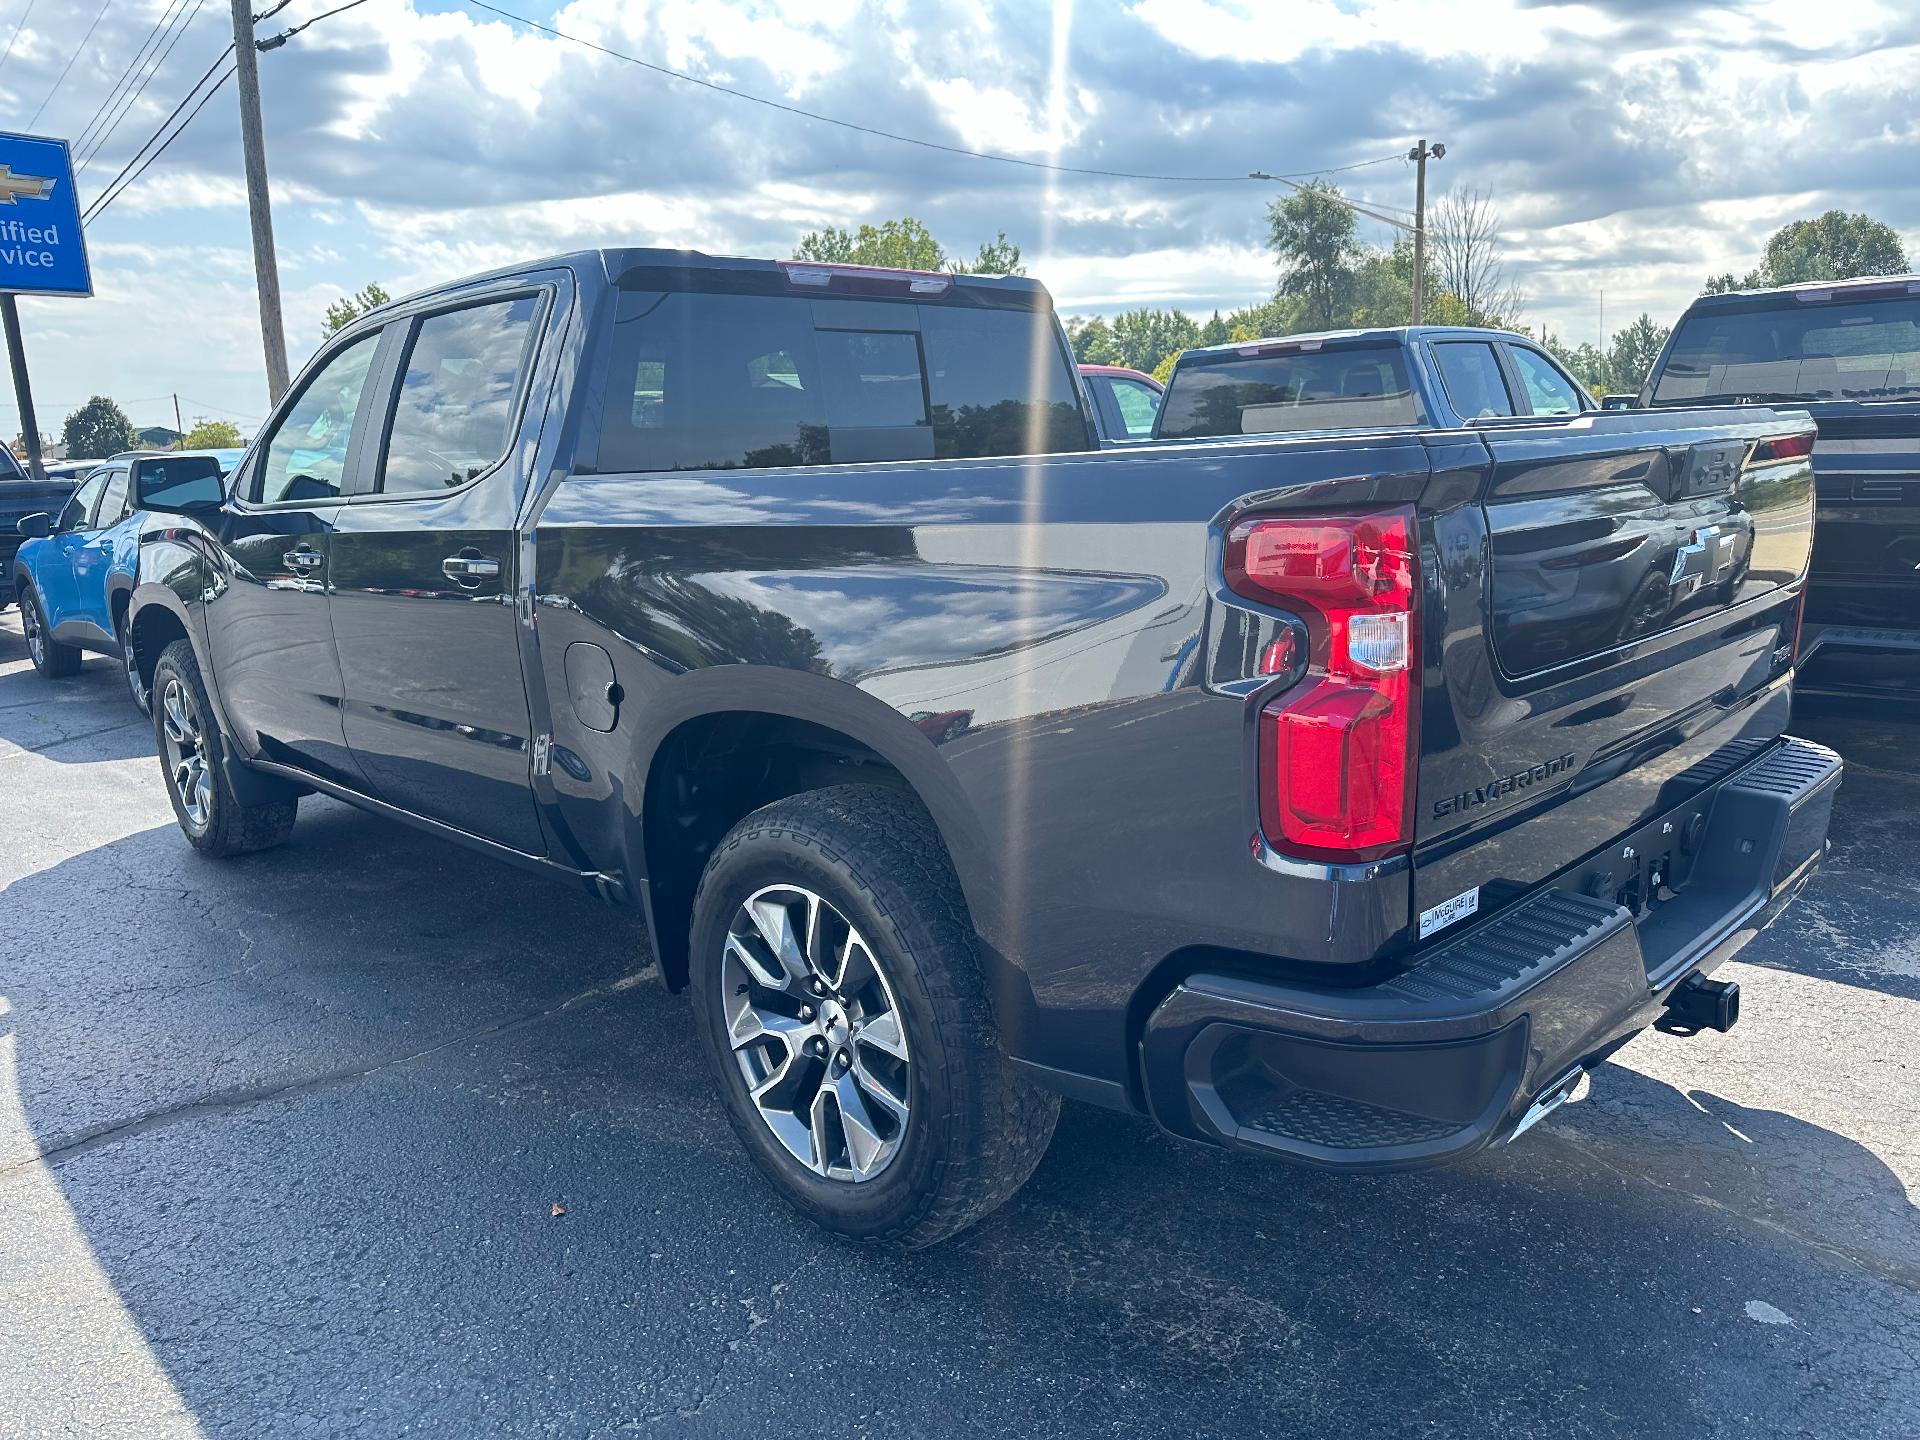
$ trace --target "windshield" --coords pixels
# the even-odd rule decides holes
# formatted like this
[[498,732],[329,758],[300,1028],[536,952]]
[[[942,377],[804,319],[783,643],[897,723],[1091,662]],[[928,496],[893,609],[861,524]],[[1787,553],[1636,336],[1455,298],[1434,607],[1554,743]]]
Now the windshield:
[[1759,402],[1892,400],[1920,396],[1920,296],[1895,296],[1868,300],[1807,304],[1785,297],[1779,306],[1760,310],[1706,311],[1687,317],[1656,381],[1654,404],[1731,399]]
[[1396,345],[1201,358],[1175,367],[1162,403],[1159,436],[1170,439],[1332,429],[1413,425],[1421,421],[1401,351]]

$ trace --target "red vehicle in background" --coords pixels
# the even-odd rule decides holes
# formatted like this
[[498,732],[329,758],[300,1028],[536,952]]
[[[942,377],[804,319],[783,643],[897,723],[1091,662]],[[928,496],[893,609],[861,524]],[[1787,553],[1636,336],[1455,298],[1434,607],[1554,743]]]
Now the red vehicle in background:
[[1147,373],[1120,366],[1081,364],[1078,368],[1088,392],[1100,439],[1104,442],[1145,439],[1151,436],[1164,386]]

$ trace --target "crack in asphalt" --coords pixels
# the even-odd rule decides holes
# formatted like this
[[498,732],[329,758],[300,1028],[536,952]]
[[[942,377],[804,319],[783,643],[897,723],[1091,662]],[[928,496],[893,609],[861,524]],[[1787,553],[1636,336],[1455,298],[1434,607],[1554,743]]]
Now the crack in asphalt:
[[1620,1166],[1601,1153],[1599,1147],[1560,1131],[1551,1131],[1541,1127],[1541,1138],[1563,1145],[1624,1179],[1631,1180],[1672,1196],[1688,1200],[1740,1224],[1753,1226],[1803,1249],[1832,1258],[1871,1277],[1920,1295],[1920,1267],[1895,1259],[1857,1255],[1831,1243],[1814,1238],[1780,1222],[1739,1209],[1712,1196],[1693,1191]]
[[574,995],[555,1004],[461,1032],[416,1051],[368,1064],[344,1067],[295,1080],[264,1086],[233,1088],[92,1127],[0,1168],[0,1182],[40,1165],[53,1168],[105,1146],[194,1119],[229,1114],[268,1101],[307,1094],[354,1083],[464,1045],[513,1033],[628,989],[658,974],[656,965],[651,964]]
[[35,746],[20,746],[0,755],[0,760],[14,759],[21,756],[39,754],[59,746],[132,728],[144,728],[148,723],[144,720],[123,722],[98,729],[64,735]]

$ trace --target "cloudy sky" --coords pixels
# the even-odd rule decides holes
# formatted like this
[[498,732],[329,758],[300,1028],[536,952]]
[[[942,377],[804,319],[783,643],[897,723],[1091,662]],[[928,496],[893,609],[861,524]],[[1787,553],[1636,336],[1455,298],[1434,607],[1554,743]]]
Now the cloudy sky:
[[[575,0],[501,0],[501,8],[611,50],[833,117],[939,143],[1082,167],[1186,178],[1127,180],[1045,172],[889,141],[711,92],[453,0],[366,0],[260,57],[288,340],[297,366],[314,350],[327,302],[372,280],[397,294],[500,263],[596,244],[660,244],[784,256],[805,229],[916,214],[957,254],[1005,229],[1067,314],[1173,304],[1201,314],[1263,299],[1275,280],[1262,214],[1272,188],[1238,178],[1251,169],[1303,173],[1396,156],[1420,135],[1447,143],[1432,184],[1475,184],[1497,195],[1529,317],[1577,343],[1646,309],[1669,321],[1709,272],[1750,267],[1773,227],[1834,206],[1871,211],[1920,251],[1920,10],[1914,0],[1430,0],[1002,0]],[[113,394],[141,424],[171,423],[173,392],[187,415],[234,417],[248,433],[267,407],[231,84],[89,230],[95,298],[21,301],[43,430],[92,393]],[[0,0],[0,128],[80,138],[169,10],[177,19],[164,60],[79,179],[83,203],[97,196],[232,38],[227,0],[22,0]],[[1410,207],[1412,169],[1396,158],[1336,177],[1357,198]],[[319,16],[341,0],[292,0],[260,34]],[[8,394],[0,427],[18,427]]]

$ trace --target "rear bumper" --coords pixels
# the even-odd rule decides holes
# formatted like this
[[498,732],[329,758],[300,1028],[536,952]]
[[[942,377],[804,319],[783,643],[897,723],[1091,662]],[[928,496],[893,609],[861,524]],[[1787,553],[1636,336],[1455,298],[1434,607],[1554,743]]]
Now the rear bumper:
[[1805,627],[1794,680],[1795,693],[1813,695],[1912,697],[1920,694],[1920,629],[1809,623]]
[[[1451,1160],[1512,1136],[1536,1101],[1554,1099],[1569,1079],[1658,1018],[1675,986],[1718,967],[1775,918],[1819,867],[1842,767],[1837,754],[1791,737],[1665,816],[1659,817],[1525,899],[1431,949],[1411,969],[1370,987],[1314,987],[1221,973],[1193,974],[1157,1006],[1144,1026],[1139,1055],[1150,1108],[1161,1126],[1180,1136],[1336,1168],[1398,1170]],[[1649,910],[1637,901],[1659,889],[1649,875],[1684,845],[1689,882]]]

